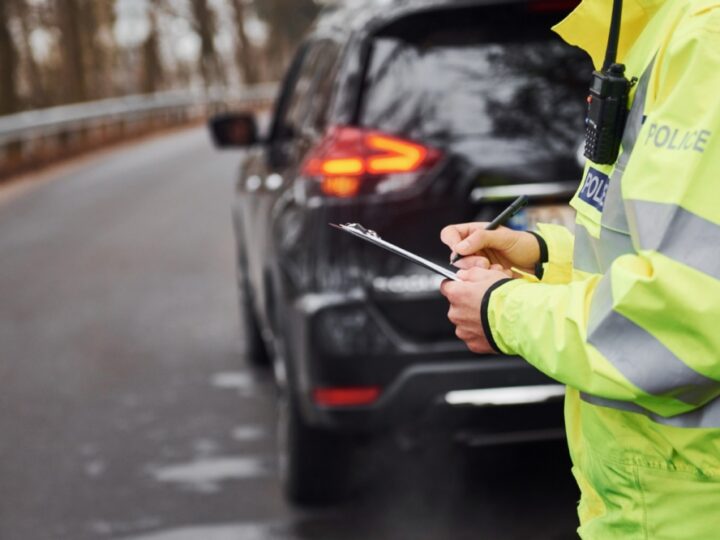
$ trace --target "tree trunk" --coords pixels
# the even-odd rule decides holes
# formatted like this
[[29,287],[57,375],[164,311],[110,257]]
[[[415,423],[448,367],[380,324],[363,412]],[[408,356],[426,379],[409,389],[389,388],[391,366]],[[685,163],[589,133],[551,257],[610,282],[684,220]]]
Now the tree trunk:
[[158,91],[162,85],[163,77],[163,67],[160,55],[159,42],[160,39],[157,24],[155,12],[149,12],[150,24],[150,31],[147,38],[142,45],[142,54],[143,68],[141,88],[143,93],[153,93]]
[[292,55],[319,11],[318,5],[312,0],[254,0],[254,4],[258,14],[269,26],[269,37],[267,47],[268,59],[270,63],[270,71],[277,77],[281,76]]
[[20,102],[17,89],[17,77],[18,57],[17,50],[9,30],[9,13],[7,0],[0,0],[0,115],[10,114],[19,110],[20,106]]
[[80,0],[56,0],[56,15],[61,33],[61,44],[64,72],[65,102],[79,102],[88,100],[86,72],[82,38],[83,32],[87,33],[90,29],[84,27],[80,23],[83,19],[81,11]]
[[224,83],[224,73],[222,69],[214,43],[215,24],[214,17],[214,13],[210,8],[207,0],[191,0],[195,28],[201,40],[201,49],[199,61],[199,68],[206,86],[207,87],[217,83]]
[[18,8],[18,16],[20,23],[20,30],[22,34],[20,48],[22,60],[20,64],[28,83],[28,91],[25,100],[25,106],[31,109],[47,107],[49,103],[45,82],[42,75],[41,70],[33,55],[30,39],[32,29],[36,27],[36,22],[33,10],[26,2],[22,1],[16,4]]
[[257,67],[257,55],[255,54],[245,31],[245,9],[244,0],[232,0],[232,6],[234,11],[237,34],[237,45],[236,60],[239,71],[245,84],[254,84],[259,82],[259,73]]
[[86,53],[85,57],[86,63],[86,88],[89,99],[97,99],[111,96],[114,92],[113,69],[114,43],[112,30],[114,22],[113,6],[114,2],[110,0],[93,0],[82,5],[83,16],[82,25],[84,30],[82,37],[83,48]]

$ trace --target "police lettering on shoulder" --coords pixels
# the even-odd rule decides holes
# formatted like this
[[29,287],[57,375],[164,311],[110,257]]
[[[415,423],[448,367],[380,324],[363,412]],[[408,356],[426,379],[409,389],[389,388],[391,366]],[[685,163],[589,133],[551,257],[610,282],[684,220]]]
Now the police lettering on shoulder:
[[601,212],[603,211],[606,198],[609,186],[609,177],[605,174],[591,167],[590,167],[585,178],[579,194],[580,199],[581,199]]
[[692,151],[703,153],[711,135],[711,131],[707,130],[682,130],[678,128],[673,128],[667,125],[652,123],[649,128],[645,141],[645,145],[652,144],[657,148],[675,151]]

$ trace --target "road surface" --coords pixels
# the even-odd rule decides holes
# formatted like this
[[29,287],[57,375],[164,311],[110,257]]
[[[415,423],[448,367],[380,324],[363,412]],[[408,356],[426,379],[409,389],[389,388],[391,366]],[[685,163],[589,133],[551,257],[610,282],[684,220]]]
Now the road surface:
[[229,211],[237,154],[214,152],[203,129],[193,129],[107,151],[0,188],[0,540],[80,540],[433,539],[523,539],[559,540],[575,538],[575,492],[563,443],[468,452],[438,441],[418,449],[390,449],[382,459],[383,475],[362,499],[320,512],[289,508],[280,495],[274,451],[274,389],[267,373],[251,370],[245,363],[236,307],[233,245]]

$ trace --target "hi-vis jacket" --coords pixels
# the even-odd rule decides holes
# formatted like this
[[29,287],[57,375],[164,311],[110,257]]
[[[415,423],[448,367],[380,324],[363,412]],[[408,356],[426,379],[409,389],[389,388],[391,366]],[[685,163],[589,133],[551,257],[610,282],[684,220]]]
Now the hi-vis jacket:
[[[506,354],[519,354],[548,375],[567,385],[566,422],[575,475],[582,493],[579,509],[582,539],[710,540],[720,538],[720,0],[625,0],[619,58],[638,81],[633,87],[631,111],[618,161],[613,167],[587,163],[583,180],[571,204],[578,211],[575,237],[561,227],[541,224],[539,232],[547,243],[549,258],[540,284],[528,278],[511,281],[492,291],[485,316],[497,347]],[[556,29],[568,42],[586,49],[599,67],[607,40],[612,0],[586,0]]]

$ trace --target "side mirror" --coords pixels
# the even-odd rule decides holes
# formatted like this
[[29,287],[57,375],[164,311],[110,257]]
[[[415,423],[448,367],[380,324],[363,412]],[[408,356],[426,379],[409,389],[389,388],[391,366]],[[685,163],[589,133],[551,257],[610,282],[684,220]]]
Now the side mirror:
[[239,148],[251,146],[259,142],[258,130],[257,123],[253,114],[249,113],[224,113],[213,117],[208,122],[208,126],[211,133],[214,144],[219,148]]

